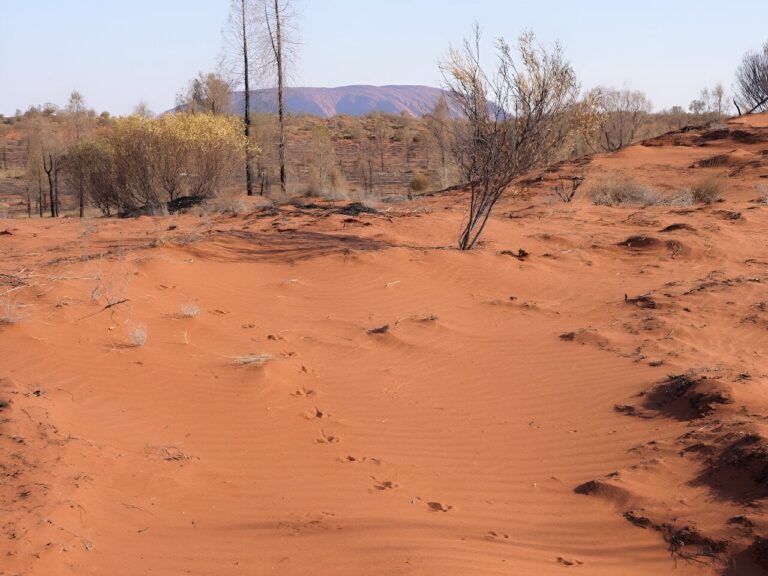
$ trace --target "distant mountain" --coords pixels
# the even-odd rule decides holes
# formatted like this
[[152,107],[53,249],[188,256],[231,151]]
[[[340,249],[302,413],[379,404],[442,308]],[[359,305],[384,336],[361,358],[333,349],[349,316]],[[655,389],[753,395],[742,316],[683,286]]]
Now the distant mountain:
[[[293,87],[287,89],[285,97],[287,112],[294,114],[308,114],[326,117],[342,114],[361,116],[374,112],[382,112],[394,114],[407,113],[415,117],[420,117],[432,111],[444,92],[440,89],[424,86],[372,86],[361,85],[330,88],[315,88]],[[250,91],[251,109],[256,112],[273,113],[277,111],[276,89]],[[231,112],[236,113],[244,110],[245,92],[232,93]]]

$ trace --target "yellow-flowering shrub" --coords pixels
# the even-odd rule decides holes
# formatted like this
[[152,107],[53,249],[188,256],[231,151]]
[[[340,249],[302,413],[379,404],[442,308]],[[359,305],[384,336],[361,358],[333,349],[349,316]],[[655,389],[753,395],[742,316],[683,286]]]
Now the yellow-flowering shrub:
[[114,158],[116,188],[120,191],[124,208],[158,207],[165,201],[172,201],[181,197],[205,198],[215,193],[233,172],[245,153],[246,141],[241,121],[234,117],[206,114],[175,113],[153,118],[135,116],[117,119],[106,137]]

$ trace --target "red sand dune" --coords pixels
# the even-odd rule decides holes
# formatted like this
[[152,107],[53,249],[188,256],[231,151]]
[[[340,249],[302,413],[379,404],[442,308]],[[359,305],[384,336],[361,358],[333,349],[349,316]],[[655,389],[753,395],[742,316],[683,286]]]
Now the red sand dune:
[[[702,131],[684,132],[585,163],[566,164],[533,180],[524,195],[501,204],[480,249],[468,254],[452,249],[467,199],[459,192],[352,217],[327,209],[280,208],[240,216],[145,218],[132,221],[3,221],[0,238],[0,310],[9,321],[0,327],[0,574],[48,575],[231,574],[487,574],[548,575],[570,570],[589,575],[706,574],[760,574],[768,564],[764,499],[768,492],[766,349],[768,322],[768,205],[752,203],[767,172],[765,163],[746,167],[725,179],[725,202],[704,206],[613,208],[593,206],[581,191],[573,204],[555,203],[548,193],[558,178],[619,173],[672,190],[703,174],[723,173],[734,167],[690,168],[703,159],[726,153],[738,161],[768,147],[764,117],[729,125],[756,135],[757,143],[731,133],[709,141]],[[130,330],[146,326],[146,345],[132,346]]]

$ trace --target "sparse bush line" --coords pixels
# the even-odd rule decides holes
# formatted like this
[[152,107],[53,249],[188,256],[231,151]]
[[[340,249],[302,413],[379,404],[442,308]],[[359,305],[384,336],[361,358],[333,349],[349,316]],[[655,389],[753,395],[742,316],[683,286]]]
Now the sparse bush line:
[[651,186],[639,183],[629,178],[615,177],[592,182],[588,187],[587,191],[595,205],[604,206],[676,206],[697,204],[709,204],[721,200],[722,179],[718,177],[706,177],[695,182],[688,187],[681,189],[673,196],[666,196],[657,189]]

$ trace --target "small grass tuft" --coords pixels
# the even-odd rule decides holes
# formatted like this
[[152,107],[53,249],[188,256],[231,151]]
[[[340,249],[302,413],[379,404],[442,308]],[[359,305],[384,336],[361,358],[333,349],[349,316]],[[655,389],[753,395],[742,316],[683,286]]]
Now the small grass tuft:
[[243,367],[261,367],[274,358],[269,354],[252,354],[250,355],[242,356],[234,359],[236,365]]
[[707,177],[699,180],[692,184],[688,190],[694,203],[710,204],[716,202],[721,199],[723,186],[722,179],[717,177]]
[[22,306],[20,305],[11,298],[3,298],[0,302],[0,325],[13,325],[19,322],[23,319]]
[[587,190],[591,197],[594,204],[604,206],[629,206],[636,205],[647,206],[663,204],[664,200],[660,192],[654,188],[627,178],[609,178],[590,184]]
[[757,187],[758,197],[755,203],[766,205],[768,205],[768,185],[764,184],[758,184]]
[[181,313],[184,318],[192,318],[196,317],[200,314],[200,310],[196,303],[188,303],[181,306]]
[[148,337],[148,332],[146,324],[139,324],[132,327],[129,331],[129,338],[131,343],[136,347],[142,347],[146,344]]

